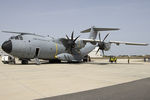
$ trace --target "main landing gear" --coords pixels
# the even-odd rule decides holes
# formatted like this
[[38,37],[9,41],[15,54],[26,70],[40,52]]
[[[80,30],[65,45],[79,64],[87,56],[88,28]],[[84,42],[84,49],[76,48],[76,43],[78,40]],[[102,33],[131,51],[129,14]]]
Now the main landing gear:
[[83,62],[91,62],[91,60],[90,56],[86,55],[83,59]]
[[51,59],[50,58],[49,63],[61,63],[61,60],[57,59]]
[[26,59],[21,59],[21,64],[28,64],[28,60]]

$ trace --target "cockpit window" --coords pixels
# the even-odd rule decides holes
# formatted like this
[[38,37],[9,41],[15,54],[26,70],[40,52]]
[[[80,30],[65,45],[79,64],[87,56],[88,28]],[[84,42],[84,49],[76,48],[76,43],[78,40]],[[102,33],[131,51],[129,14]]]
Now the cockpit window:
[[15,36],[11,36],[10,39],[15,39]]
[[23,40],[23,39],[22,35],[19,35],[19,39],[22,40]]
[[17,36],[16,35],[15,40],[19,40],[19,37]]
[[19,36],[13,36],[9,38],[11,39],[19,40],[23,40],[23,39],[22,35],[17,35]]

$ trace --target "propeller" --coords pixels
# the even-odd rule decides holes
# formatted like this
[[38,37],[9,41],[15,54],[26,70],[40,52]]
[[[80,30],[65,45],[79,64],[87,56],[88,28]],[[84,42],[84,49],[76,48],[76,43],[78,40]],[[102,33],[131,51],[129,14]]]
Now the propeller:
[[104,42],[110,33],[108,33],[104,38],[102,42],[100,34],[99,32],[99,38],[98,47],[99,47],[96,53],[96,54],[100,51],[98,50],[102,50],[102,51],[104,57],[104,51],[106,47],[105,46],[105,42]]
[[80,37],[80,35],[74,39],[74,30],[71,35],[71,40],[66,34],[66,36],[68,40],[67,46],[68,45],[67,47],[69,47],[65,49],[68,49],[71,54],[74,47],[75,49],[76,42],[75,44],[76,40]]

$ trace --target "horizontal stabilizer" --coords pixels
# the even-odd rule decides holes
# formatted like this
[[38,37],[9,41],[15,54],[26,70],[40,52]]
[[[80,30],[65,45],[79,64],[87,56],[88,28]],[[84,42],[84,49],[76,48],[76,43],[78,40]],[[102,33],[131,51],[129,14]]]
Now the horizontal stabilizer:
[[[120,30],[119,28],[93,28],[94,31],[107,31]],[[86,33],[91,31],[91,28],[81,31],[81,33]]]

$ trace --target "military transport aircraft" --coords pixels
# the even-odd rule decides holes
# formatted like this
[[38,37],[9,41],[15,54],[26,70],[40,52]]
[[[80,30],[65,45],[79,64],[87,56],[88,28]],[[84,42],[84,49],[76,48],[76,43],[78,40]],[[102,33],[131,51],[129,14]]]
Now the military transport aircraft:
[[9,33],[13,33],[18,34],[18,35],[10,37],[9,40],[5,41],[2,45],[2,50],[9,54],[20,59],[22,64],[28,64],[28,61],[32,59],[34,59],[36,64],[40,64],[40,63],[39,59],[48,60],[50,61],[48,62],[59,62],[63,61],[74,62],[80,62],[87,57],[89,57],[87,55],[94,49],[98,46],[99,48],[97,52],[101,49],[104,56],[104,51],[108,51],[109,50],[112,43],[114,43],[118,45],[121,44],[132,45],[136,45],[145,46],[149,44],[143,43],[137,43],[123,42],[115,41],[105,42],[105,40],[109,34],[110,33],[107,34],[103,40],[102,41],[99,33],[99,40],[96,40],[96,38],[99,30],[100,31],[107,31],[120,30],[117,28],[97,28],[93,26],[92,27],[83,31],[81,31],[81,33],[85,33],[90,32],[89,38],[87,39],[78,39],[79,37],[74,38],[74,32],[72,32],[71,37],[70,39],[66,34],[66,38],[59,38],[49,37],[38,35],[33,33],[17,32],[7,31],[3,31],[1,32]]

